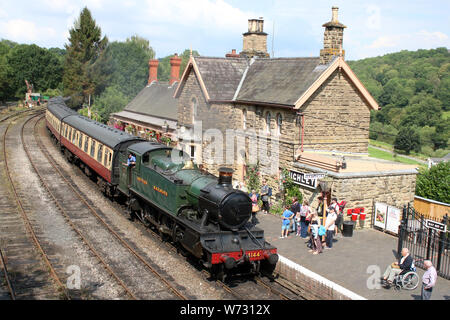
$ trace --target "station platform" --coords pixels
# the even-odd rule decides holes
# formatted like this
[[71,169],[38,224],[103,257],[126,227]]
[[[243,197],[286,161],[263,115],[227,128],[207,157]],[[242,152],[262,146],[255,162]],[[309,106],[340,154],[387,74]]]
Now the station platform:
[[[303,239],[291,232],[287,238],[280,239],[282,222],[281,217],[270,214],[257,213],[257,226],[265,231],[266,240],[277,247],[279,254],[295,263],[368,300],[421,300],[421,280],[425,270],[417,268],[420,279],[419,286],[414,290],[403,290],[386,289],[380,285],[380,278],[388,265],[397,260],[396,258],[398,239],[395,237],[376,230],[367,228],[353,231],[353,237],[343,237],[339,235],[334,239],[333,248],[325,250],[321,254],[315,255],[309,252],[306,243],[307,239]],[[450,281],[439,276],[432,294],[431,300],[450,300]]]

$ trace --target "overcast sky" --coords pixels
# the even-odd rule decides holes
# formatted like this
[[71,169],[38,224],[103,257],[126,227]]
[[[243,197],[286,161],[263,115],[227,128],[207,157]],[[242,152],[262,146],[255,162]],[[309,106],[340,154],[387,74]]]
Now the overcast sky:
[[347,61],[376,56],[405,49],[410,50],[427,49],[445,46],[450,49],[450,0],[384,0],[370,1],[342,0],[316,0],[312,1],[280,0],[112,0],[0,0],[0,38],[12,40],[21,43],[33,43],[45,47],[63,47],[67,42],[68,32],[84,6],[88,7],[97,23],[111,41],[122,41],[134,34],[149,39],[157,57],[163,57],[191,47],[202,55],[209,56],[223,56],[232,49],[242,50],[242,33],[247,31],[247,19],[264,17],[264,31],[268,33],[268,52],[272,53],[272,42],[275,57],[299,57],[318,56],[322,45],[324,28],[322,24],[331,20],[331,8],[334,4],[339,7],[339,21],[347,26],[344,32],[344,46]]

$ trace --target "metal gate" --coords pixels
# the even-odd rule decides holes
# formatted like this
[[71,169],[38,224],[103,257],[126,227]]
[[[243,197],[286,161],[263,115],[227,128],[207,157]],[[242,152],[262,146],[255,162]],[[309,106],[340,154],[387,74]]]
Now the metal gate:
[[[449,230],[450,224],[447,214],[440,222],[438,219],[424,215],[418,212],[409,205],[403,207],[402,220],[399,229],[398,253],[404,247],[408,248],[416,266],[423,268],[423,264],[424,260],[431,260],[439,276],[450,279],[450,237]],[[428,225],[434,221],[439,226],[447,226],[445,231],[439,231],[426,225],[428,220]]]

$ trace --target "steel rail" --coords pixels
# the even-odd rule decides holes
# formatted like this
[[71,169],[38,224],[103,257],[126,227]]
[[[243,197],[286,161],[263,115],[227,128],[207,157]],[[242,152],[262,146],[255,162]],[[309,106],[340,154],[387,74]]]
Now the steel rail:
[[[70,296],[66,288],[62,283],[49,259],[42,247],[36,235],[29,219],[18,194],[16,187],[13,182],[12,179],[8,163],[6,148],[6,138],[7,134],[12,122],[10,122],[7,127],[4,133],[3,138],[3,149],[5,165],[6,173],[9,182],[12,188],[15,199],[24,222],[27,229],[36,247],[40,253],[45,263],[49,267],[49,272],[51,276],[62,291],[66,299],[70,300]],[[30,119],[40,115],[38,114],[30,117]]]
[[43,178],[41,174],[37,168],[26,145],[23,137],[25,125],[35,117],[31,117],[22,125],[21,136],[22,142],[24,149],[35,172],[38,176],[41,182],[54,202],[57,206],[64,216],[67,222],[82,240],[94,255],[102,264],[105,268],[116,280],[125,291],[132,299],[137,300],[137,298],[120,278],[116,274],[89,242],[82,234],[79,230],[73,223],[66,211],[57,199],[55,195],[51,191],[48,185]]
[[[38,135],[35,133],[36,140],[39,147],[41,151],[54,168],[58,173],[64,180],[68,186],[72,189],[77,196],[85,205],[90,211],[113,236],[138,259],[141,263],[164,283],[176,296],[183,300],[189,299],[180,292],[168,281],[160,274],[140,255],[120,236],[117,232],[113,230],[105,220],[101,217],[100,217],[96,211],[79,192],[65,176],[58,167],[55,161],[51,157],[42,142]],[[36,126],[39,121],[35,123],[34,129],[36,132]]]
[[8,287],[9,293],[10,291],[11,300],[16,300],[15,292],[9,278],[8,272],[5,259],[1,248],[0,249],[0,253],[1,261],[4,273],[5,279]]

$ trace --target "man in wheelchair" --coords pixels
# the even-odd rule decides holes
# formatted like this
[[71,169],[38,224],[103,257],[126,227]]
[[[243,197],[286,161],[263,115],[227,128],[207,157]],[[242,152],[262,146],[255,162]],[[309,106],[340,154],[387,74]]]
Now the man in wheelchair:
[[413,259],[409,253],[409,251],[407,248],[403,248],[401,252],[401,257],[398,262],[394,262],[388,266],[381,280],[385,288],[389,289],[393,284],[394,279],[399,275],[403,275],[410,271],[413,267]]

